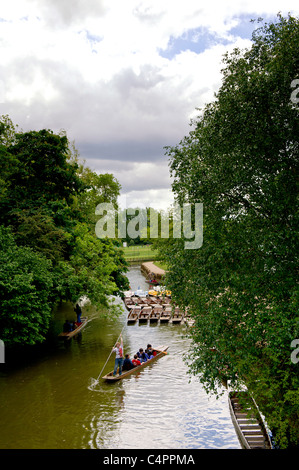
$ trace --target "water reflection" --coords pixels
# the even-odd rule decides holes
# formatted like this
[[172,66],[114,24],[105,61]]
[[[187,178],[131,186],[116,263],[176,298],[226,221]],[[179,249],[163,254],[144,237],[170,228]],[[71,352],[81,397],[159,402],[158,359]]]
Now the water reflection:
[[[231,420],[226,395],[218,400],[207,395],[195,377],[189,382],[183,357],[190,344],[184,334],[186,330],[185,325],[126,325],[126,310],[117,320],[105,320],[95,311],[90,316],[91,320],[78,338],[73,338],[68,344],[54,340],[49,349],[42,352],[26,365],[6,371],[0,379],[0,414],[1,418],[0,443],[1,448],[95,448],[125,449],[144,448],[152,449],[167,448],[171,449],[196,448],[240,448]],[[155,347],[165,344],[169,346],[169,354],[151,365],[121,381],[111,384],[101,381],[94,391],[88,389],[92,377],[96,379],[104,366],[114,344],[123,328],[125,352],[133,353],[150,343]],[[53,324],[54,338],[58,334],[65,319],[70,315],[72,306],[64,305],[57,311]],[[130,270],[129,276],[132,289],[147,287],[138,265]],[[104,374],[113,369],[114,359],[112,355],[105,368]]]

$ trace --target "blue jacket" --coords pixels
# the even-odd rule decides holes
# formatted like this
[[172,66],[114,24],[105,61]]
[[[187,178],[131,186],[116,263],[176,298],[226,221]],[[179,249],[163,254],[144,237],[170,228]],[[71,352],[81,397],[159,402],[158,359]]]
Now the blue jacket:
[[147,353],[143,352],[142,355],[138,350],[137,355],[141,361],[142,362],[144,362],[148,360],[149,359],[149,355],[148,357]]

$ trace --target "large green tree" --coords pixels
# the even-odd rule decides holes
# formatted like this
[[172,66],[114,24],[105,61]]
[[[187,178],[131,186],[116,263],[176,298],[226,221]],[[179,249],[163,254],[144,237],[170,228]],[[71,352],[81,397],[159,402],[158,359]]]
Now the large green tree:
[[47,332],[51,315],[52,295],[53,279],[51,262],[40,254],[27,247],[19,247],[16,243],[10,229],[0,226],[0,300],[1,304],[0,315],[0,338],[4,341],[7,346],[15,345],[34,344],[44,340]]
[[49,315],[58,300],[76,302],[80,296],[86,295],[96,307],[106,307],[110,315],[118,309],[110,307],[110,296],[122,293],[129,285],[125,274],[127,266],[117,241],[96,239],[95,230],[95,208],[101,202],[111,202],[116,203],[120,188],[118,181],[111,175],[98,175],[80,162],[76,150],[69,142],[65,133],[55,134],[50,130],[24,132],[17,132],[8,116],[1,116],[0,121],[0,227],[3,231],[3,243],[0,259],[0,273],[2,312],[0,324],[0,338],[7,344],[19,343],[32,344],[44,340],[49,322]]
[[189,357],[191,373],[198,374],[208,390],[217,390],[224,373],[234,387],[243,382],[253,394],[262,410],[281,447],[298,445],[299,421],[298,365],[291,361],[291,341],[298,337],[298,289],[297,285],[298,223],[298,104],[291,99],[294,81],[299,75],[299,60],[297,52],[299,40],[299,24],[296,18],[278,16],[277,22],[263,25],[253,33],[251,49],[244,51],[236,50],[224,57],[223,80],[222,85],[213,102],[207,105],[193,123],[193,130],[177,146],[166,149],[174,179],[173,190],[179,204],[202,202],[204,209],[203,246],[198,250],[186,250],[182,240],[168,240],[160,244],[161,251],[169,266],[168,283],[177,302],[188,307],[195,320],[192,336],[193,344]]

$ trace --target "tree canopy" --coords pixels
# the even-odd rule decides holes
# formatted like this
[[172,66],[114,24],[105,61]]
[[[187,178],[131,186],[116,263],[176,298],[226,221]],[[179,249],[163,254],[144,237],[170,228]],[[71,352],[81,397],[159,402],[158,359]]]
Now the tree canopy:
[[111,295],[119,294],[129,286],[125,274],[127,267],[123,254],[116,240],[99,240],[95,233],[95,207],[100,202],[112,202],[116,204],[120,189],[120,185],[113,175],[107,174],[98,175],[80,161],[74,145],[70,144],[65,133],[55,134],[50,130],[19,132],[15,127],[8,116],[3,116],[0,120],[0,167],[1,171],[0,184],[0,291],[1,299],[0,322],[0,337],[6,345],[23,344],[33,344],[45,340],[52,310],[58,300],[76,302],[83,295],[87,295],[94,306],[108,308],[110,314],[117,313],[117,307],[111,307],[109,299]]
[[177,146],[167,148],[171,173],[174,179],[173,190],[178,203],[203,203],[204,216],[203,245],[199,250],[185,250],[183,241],[172,239],[160,241],[160,253],[168,263],[169,271],[167,282],[177,304],[188,307],[196,322],[192,331],[193,344],[189,355],[190,371],[199,375],[207,390],[217,391],[224,374],[234,388],[244,383],[256,399],[281,447],[298,445],[299,426],[299,392],[298,365],[291,361],[291,341],[299,337],[297,272],[298,266],[298,214],[297,209],[298,187],[298,105],[291,98],[293,80],[299,77],[299,60],[297,51],[299,40],[299,27],[298,18],[278,16],[277,22],[263,25],[253,33],[251,49],[243,51],[238,49],[224,56],[223,81],[214,101],[207,105],[192,123],[193,129]]

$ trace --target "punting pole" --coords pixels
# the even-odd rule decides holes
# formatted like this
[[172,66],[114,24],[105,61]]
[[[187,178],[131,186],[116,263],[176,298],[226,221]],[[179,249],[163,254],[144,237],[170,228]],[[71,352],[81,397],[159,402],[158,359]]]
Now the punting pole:
[[100,373],[97,378],[98,379],[92,379],[93,381],[89,388],[89,389],[93,389],[99,382],[100,377],[101,377],[104,370],[110,358],[114,348],[116,344],[119,340],[126,325],[125,324],[121,332],[112,349]]

